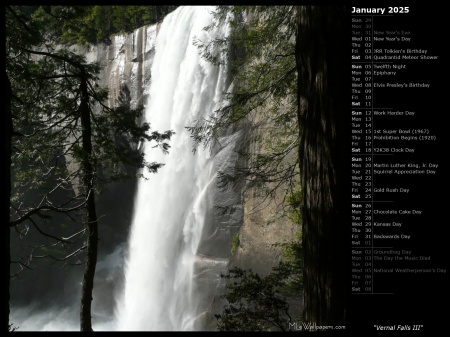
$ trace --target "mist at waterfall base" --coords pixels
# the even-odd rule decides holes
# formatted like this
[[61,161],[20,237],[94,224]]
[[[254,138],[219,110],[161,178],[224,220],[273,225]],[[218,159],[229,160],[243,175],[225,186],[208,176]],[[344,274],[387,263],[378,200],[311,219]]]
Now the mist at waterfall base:
[[[237,140],[236,136],[225,136],[221,141],[220,156],[212,157],[210,151],[199,148],[196,154],[192,153],[193,141],[185,127],[193,125],[195,120],[207,117],[217,109],[223,92],[227,90],[224,66],[213,66],[201,57],[198,49],[193,43],[194,39],[207,41],[227,35],[227,25],[208,33],[203,28],[211,24],[213,7],[195,7],[181,7],[167,16],[158,28],[148,27],[154,31],[155,56],[151,68],[151,83],[144,90],[146,118],[152,129],[159,131],[172,130],[176,133],[170,142],[171,147],[167,156],[158,149],[151,148],[152,144],[142,144],[148,162],[161,162],[165,164],[157,174],[144,173],[147,179],[139,179],[129,240],[110,254],[99,260],[96,275],[103,270],[110,279],[116,275],[109,269],[124,268],[124,282],[118,286],[119,290],[109,294],[115,304],[114,315],[105,316],[100,312],[98,302],[104,300],[106,285],[95,281],[94,286],[93,315],[93,329],[97,331],[106,330],[157,330],[161,331],[197,330],[202,328],[201,316],[207,309],[201,305],[198,292],[199,286],[195,284],[196,266],[200,259],[197,253],[208,206],[206,192],[214,182],[215,173],[220,165],[230,161],[230,156],[234,156],[232,149]],[[70,305],[62,307],[54,303],[43,311],[41,306],[33,305],[11,308],[11,322],[21,330],[79,330],[79,280],[72,280],[74,289]]]

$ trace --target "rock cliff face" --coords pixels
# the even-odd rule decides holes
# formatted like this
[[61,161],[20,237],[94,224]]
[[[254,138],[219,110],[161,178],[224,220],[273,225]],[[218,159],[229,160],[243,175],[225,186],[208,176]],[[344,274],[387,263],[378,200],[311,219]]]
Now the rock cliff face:
[[71,47],[71,50],[79,54],[84,54],[89,62],[99,62],[103,67],[99,79],[99,85],[108,89],[110,94],[108,103],[111,107],[116,106],[120,103],[129,104],[133,108],[143,104],[145,96],[144,89],[148,86],[150,79],[150,70],[155,51],[155,40],[158,28],[158,25],[140,27],[131,34],[113,36],[109,45],[101,44],[94,46],[83,47],[75,45]]

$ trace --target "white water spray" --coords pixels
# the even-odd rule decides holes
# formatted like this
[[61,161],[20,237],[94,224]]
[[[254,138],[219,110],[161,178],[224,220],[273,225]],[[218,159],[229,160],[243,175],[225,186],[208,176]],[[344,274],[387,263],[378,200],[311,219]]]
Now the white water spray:
[[156,175],[145,174],[150,180],[140,179],[136,198],[135,211],[129,245],[129,251],[125,273],[124,293],[118,304],[116,315],[116,330],[192,330],[200,309],[193,288],[195,258],[202,231],[205,215],[204,192],[214,177],[214,166],[208,152],[200,150],[193,156],[191,135],[184,127],[192,125],[194,120],[204,117],[217,109],[217,105],[225,88],[224,68],[211,65],[200,57],[198,48],[192,44],[194,38],[204,41],[210,41],[216,36],[224,36],[226,27],[211,33],[202,29],[211,23],[213,8],[195,7],[181,7],[165,18],[156,37],[155,56],[151,71],[151,83],[145,108],[147,120],[154,131],[175,130],[175,134],[170,142],[170,155],[162,155],[158,149],[152,149],[151,144],[145,145],[146,161],[166,163]]

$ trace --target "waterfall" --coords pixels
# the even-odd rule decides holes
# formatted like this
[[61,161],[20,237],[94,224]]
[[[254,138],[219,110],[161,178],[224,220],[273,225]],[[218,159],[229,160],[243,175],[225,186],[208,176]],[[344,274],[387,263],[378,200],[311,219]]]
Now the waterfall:
[[192,139],[185,127],[192,125],[194,120],[206,117],[217,109],[222,94],[225,90],[225,73],[223,67],[214,66],[200,57],[198,48],[192,44],[194,37],[204,42],[227,33],[225,26],[213,32],[207,32],[202,29],[211,23],[212,17],[210,13],[214,8],[192,6],[179,8],[165,18],[154,37],[155,49],[154,61],[151,67],[151,82],[148,88],[144,88],[146,120],[150,123],[152,130],[172,130],[176,132],[171,141],[170,153],[166,156],[149,144],[143,144],[147,162],[161,162],[165,164],[156,175],[144,172],[146,179],[139,179],[125,271],[125,285],[117,305],[115,322],[117,330],[193,330],[197,318],[202,310],[194,290],[194,265],[205,219],[206,205],[205,193],[214,180],[214,176],[217,165],[212,159],[210,152],[199,149],[196,154],[192,153]]

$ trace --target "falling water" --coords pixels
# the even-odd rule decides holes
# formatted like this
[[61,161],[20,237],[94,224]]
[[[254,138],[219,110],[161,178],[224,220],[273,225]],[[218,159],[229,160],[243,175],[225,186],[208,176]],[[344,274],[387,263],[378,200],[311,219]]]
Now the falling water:
[[156,36],[154,60],[151,69],[151,83],[147,93],[149,98],[145,106],[146,118],[154,131],[172,130],[176,132],[170,143],[170,155],[162,155],[158,149],[151,148],[152,144],[144,144],[147,162],[160,161],[166,165],[155,175],[146,174],[148,180],[140,179],[135,204],[135,211],[129,245],[129,250],[125,272],[125,284],[122,298],[117,305],[116,322],[118,330],[192,330],[201,309],[194,293],[194,263],[205,217],[205,191],[214,178],[214,167],[209,152],[199,150],[195,155],[191,152],[193,143],[185,127],[193,124],[194,120],[204,117],[217,109],[221,94],[225,89],[224,68],[211,65],[200,57],[198,48],[192,44],[194,37],[204,42],[227,33],[225,27],[214,32],[207,32],[202,29],[212,23],[211,8],[197,7],[180,7],[165,18]]

